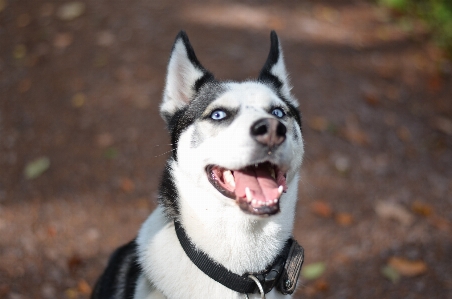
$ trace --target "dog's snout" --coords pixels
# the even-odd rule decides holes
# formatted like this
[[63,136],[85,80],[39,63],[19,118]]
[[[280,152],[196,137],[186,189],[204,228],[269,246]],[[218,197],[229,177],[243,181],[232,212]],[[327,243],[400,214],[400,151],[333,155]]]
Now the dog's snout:
[[272,118],[264,118],[255,122],[251,127],[251,134],[254,139],[260,143],[269,147],[274,147],[280,145],[285,139],[287,130],[285,125],[276,119]]

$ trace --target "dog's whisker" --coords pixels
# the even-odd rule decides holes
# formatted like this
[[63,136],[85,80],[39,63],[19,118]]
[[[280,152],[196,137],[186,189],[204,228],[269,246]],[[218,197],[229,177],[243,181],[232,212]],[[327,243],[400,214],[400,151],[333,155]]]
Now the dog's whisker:
[[161,154],[154,156],[154,158],[160,157],[169,153],[175,150],[176,149],[172,149],[170,150],[169,150]]

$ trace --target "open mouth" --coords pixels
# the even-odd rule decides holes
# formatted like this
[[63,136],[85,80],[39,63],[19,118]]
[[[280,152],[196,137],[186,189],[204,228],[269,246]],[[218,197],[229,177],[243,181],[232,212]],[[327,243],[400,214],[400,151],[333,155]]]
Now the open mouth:
[[242,210],[251,214],[262,216],[275,214],[279,212],[279,203],[282,193],[287,190],[286,179],[286,174],[281,171],[277,166],[265,161],[264,163],[254,164],[238,170],[231,170],[219,166],[211,165],[207,166],[206,170],[210,183],[221,193],[225,196],[234,199]]

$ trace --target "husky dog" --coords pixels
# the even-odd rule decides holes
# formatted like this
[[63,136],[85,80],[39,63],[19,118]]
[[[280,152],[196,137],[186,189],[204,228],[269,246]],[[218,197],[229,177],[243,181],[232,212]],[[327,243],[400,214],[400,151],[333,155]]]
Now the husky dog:
[[159,205],[142,226],[136,239],[120,248],[113,254],[105,271],[96,285],[92,298],[136,299],[151,298],[265,298],[290,298],[296,284],[302,261],[302,249],[292,238],[292,234],[297,198],[298,174],[304,152],[300,117],[297,100],[292,95],[281,48],[276,32],[271,32],[271,48],[266,62],[257,80],[241,82],[220,82],[200,64],[185,32],[181,31],[176,38],[169,61],[165,88],[160,112],[167,125],[171,137],[172,153],[165,166],[159,190]]

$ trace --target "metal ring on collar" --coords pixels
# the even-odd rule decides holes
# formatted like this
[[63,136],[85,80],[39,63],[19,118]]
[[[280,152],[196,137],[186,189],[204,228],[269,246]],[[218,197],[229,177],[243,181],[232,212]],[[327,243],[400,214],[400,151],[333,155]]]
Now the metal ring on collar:
[[[261,284],[259,280],[253,275],[248,275],[248,277],[252,279],[257,285],[259,289],[261,297],[261,299],[265,299],[266,297],[265,298],[265,293]],[[246,293],[246,297],[248,298],[248,296]]]

